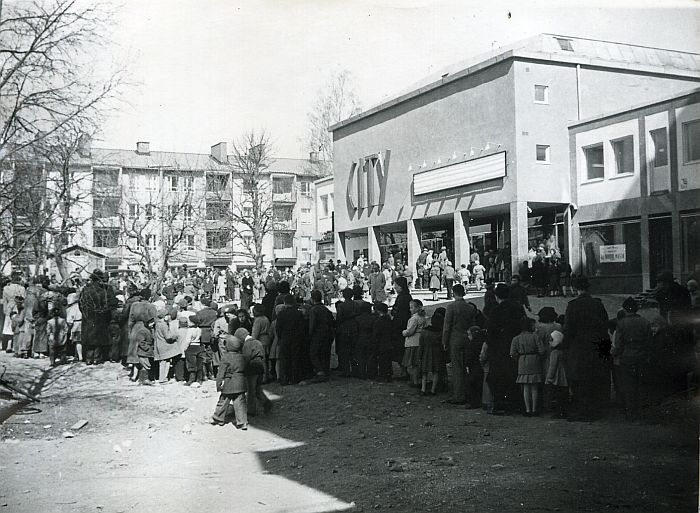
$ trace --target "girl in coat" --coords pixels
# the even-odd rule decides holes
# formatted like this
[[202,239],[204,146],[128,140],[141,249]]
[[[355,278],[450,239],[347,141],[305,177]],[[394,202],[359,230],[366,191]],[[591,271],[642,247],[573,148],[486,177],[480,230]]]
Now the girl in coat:
[[442,333],[444,321],[444,315],[436,311],[432,316],[430,321],[430,325],[424,329],[420,335],[420,365],[422,377],[421,384],[421,395],[428,395],[427,388],[427,382],[431,381],[431,388],[430,395],[436,395],[439,380],[439,376],[445,367],[445,358],[444,349],[442,343]]
[[532,416],[538,410],[539,392],[539,384],[544,381],[542,372],[541,361],[545,354],[546,350],[542,341],[535,333],[535,319],[525,318],[523,322],[521,333],[512,339],[510,356],[518,360],[518,374],[516,382],[522,385],[523,395],[526,409],[525,416]]
[[566,376],[565,363],[565,355],[562,346],[564,337],[561,331],[556,330],[551,333],[551,338],[549,344],[551,349],[547,374],[545,383],[550,389],[550,396],[555,403],[556,408],[556,412],[552,417],[565,418],[566,416],[569,397],[568,381]]
[[264,352],[264,364],[263,383],[267,383],[271,380],[270,365],[270,353],[271,347],[270,326],[270,322],[265,314],[263,306],[260,304],[254,304],[253,309],[254,317],[251,334],[252,338],[261,342]]
[[422,331],[426,324],[425,313],[422,302],[418,299],[414,299],[409,302],[410,316],[406,329],[401,332],[405,338],[404,345],[404,354],[401,366],[405,367],[408,373],[411,385],[415,387],[419,387],[420,351],[420,339]]
[[441,287],[441,270],[439,265],[436,261],[430,269],[430,275],[429,288],[433,295],[432,300],[437,302],[438,298],[438,292]]
[[222,357],[217,376],[217,390],[221,392],[215,411],[212,417],[211,424],[216,425],[224,425],[226,421],[226,414],[229,405],[232,401],[235,414],[235,423],[237,428],[247,430],[248,423],[247,414],[246,389],[247,383],[245,372],[245,361],[242,351],[242,341],[233,335],[226,335],[226,351]]
[[154,360],[159,362],[159,383],[167,383],[172,359],[176,357],[180,354],[180,349],[177,343],[177,333],[172,332],[170,323],[171,317],[171,313],[165,309],[159,309],[157,313],[157,319],[154,332]]

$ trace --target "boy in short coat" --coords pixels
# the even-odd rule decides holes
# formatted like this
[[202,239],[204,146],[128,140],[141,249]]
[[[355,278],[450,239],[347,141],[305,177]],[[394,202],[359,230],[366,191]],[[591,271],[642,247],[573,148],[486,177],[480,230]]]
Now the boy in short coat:
[[233,402],[237,428],[246,430],[248,425],[246,396],[247,380],[245,374],[245,361],[242,351],[243,340],[231,335],[225,335],[226,353],[222,354],[217,376],[217,390],[221,392],[211,423],[215,425],[224,425],[229,403]]

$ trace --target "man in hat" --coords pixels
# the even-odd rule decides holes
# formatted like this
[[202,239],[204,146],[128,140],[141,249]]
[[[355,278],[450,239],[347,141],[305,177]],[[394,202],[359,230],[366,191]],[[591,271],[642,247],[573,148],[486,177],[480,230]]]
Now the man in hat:
[[312,378],[312,382],[323,382],[328,381],[330,372],[330,354],[335,332],[335,322],[332,314],[328,308],[322,303],[323,296],[321,291],[314,289],[311,293],[312,306],[309,312],[310,359],[316,375]]
[[602,408],[609,398],[610,382],[610,373],[608,360],[610,348],[610,343],[607,331],[608,315],[600,299],[592,297],[589,291],[590,285],[587,277],[583,276],[576,279],[575,287],[579,292],[579,296],[568,303],[565,315],[564,336],[565,334],[564,348],[567,353],[567,375],[572,389],[573,411],[567,420],[584,421],[594,420],[600,416]]
[[91,275],[90,280],[81,293],[79,304],[82,315],[82,337],[86,360],[87,364],[103,363],[108,357],[108,353],[111,343],[109,327],[113,310],[117,308],[118,302],[111,286],[105,284],[104,273],[99,269],[95,269]]

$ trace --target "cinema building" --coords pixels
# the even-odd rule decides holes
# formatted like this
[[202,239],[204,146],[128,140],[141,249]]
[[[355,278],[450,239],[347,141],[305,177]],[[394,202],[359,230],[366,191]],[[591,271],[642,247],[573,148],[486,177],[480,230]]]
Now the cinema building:
[[[580,262],[580,234],[572,234],[579,210],[576,180],[572,180],[572,134],[587,128],[575,123],[685,92],[700,83],[700,55],[626,44],[542,34],[454,67],[411,87],[407,92],[331,127],[334,143],[335,252],[338,259],[352,261],[364,253],[370,260],[383,261],[389,252],[403,251],[412,266],[424,245],[439,251],[443,245],[457,265],[468,262],[470,249],[503,251],[515,269],[527,256],[529,247],[551,239],[575,268]],[[593,222],[595,207],[587,207],[586,222]],[[611,181],[601,186],[606,190],[622,182]]]

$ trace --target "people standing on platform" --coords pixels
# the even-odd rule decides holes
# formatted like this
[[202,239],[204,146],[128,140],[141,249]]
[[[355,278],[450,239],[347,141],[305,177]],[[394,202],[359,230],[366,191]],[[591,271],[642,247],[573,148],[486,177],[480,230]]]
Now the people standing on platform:
[[444,276],[445,285],[447,292],[447,298],[448,300],[452,299],[452,291],[456,276],[456,272],[453,266],[451,261],[445,259],[445,265],[443,270]]
[[441,281],[442,275],[441,270],[439,265],[436,261],[432,266],[430,270],[430,275],[429,288],[432,293],[432,300],[437,302],[438,298],[438,291],[441,290]]

